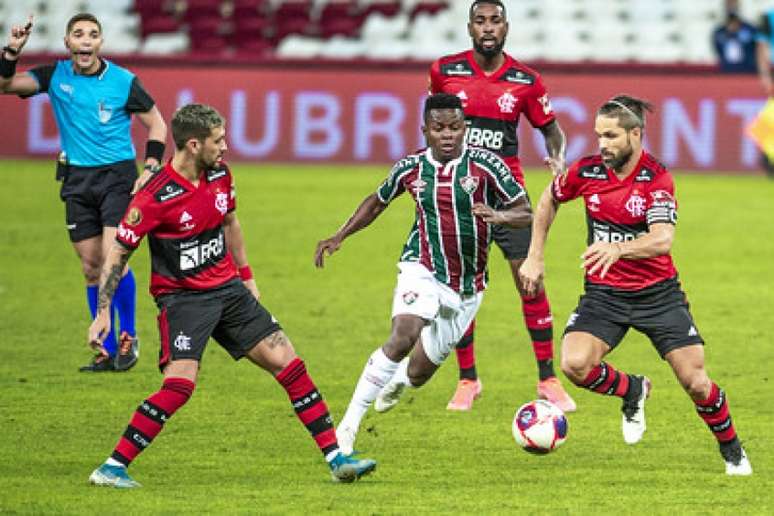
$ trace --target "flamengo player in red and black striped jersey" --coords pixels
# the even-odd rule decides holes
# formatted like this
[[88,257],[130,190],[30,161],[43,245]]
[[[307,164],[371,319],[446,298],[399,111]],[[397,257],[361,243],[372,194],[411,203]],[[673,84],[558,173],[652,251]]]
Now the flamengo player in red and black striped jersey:
[[[556,165],[554,174],[564,171],[565,139],[550,103],[540,74],[502,51],[509,28],[505,8],[499,0],[476,0],[471,4],[468,28],[474,48],[465,52],[440,58],[432,64],[430,71],[430,93],[442,92],[457,95],[462,101],[468,127],[466,138],[468,145],[485,148],[499,155],[508,165],[517,181],[524,186],[524,178],[518,154],[517,126],[522,115],[543,134],[548,154]],[[535,294],[528,295],[520,284],[518,270],[528,252],[531,230],[495,227],[494,239],[508,261],[520,296],[524,318],[538,366],[537,397],[550,400],[566,412],[574,411],[576,406],[557,378],[553,366],[553,325],[549,302],[542,286]],[[476,372],[474,350],[475,320],[456,347],[460,378],[455,394],[447,406],[449,410],[470,410],[474,401],[480,394],[482,385]]]
[[752,469],[735,431],[725,394],[708,376],[704,367],[704,343],[693,320],[670,255],[677,218],[677,207],[672,176],[657,160],[642,148],[646,111],[652,111],[650,104],[634,97],[620,95],[604,103],[597,113],[595,127],[601,154],[580,159],[562,176],[557,176],[543,194],[536,210],[529,256],[519,271],[528,290],[537,288],[544,273],[544,251],[546,238],[559,204],[583,197],[588,225],[588,247],[582,256],[586,274],[585,292],[568,322],[562,346],[562,370],[574,384],[595,392],[622,398],[622,429],[625,443],[634,444],[640,441],[646,429],[644,407],[652,385],[647,377],[625,374],[602,359],[619,344],[630,327],[647,335],[662,358],[668,362],[678,380],[694,402],[698,414],[717,439],[729,475],[750,475]]
[[335,253],[347,237],[372,223],[398,195],[406,192],[414,198],[418,223],[415,238],[410,239],[407,249],[398,265],[400,271],[393,299],[391,334],[386,344],[372,353],[365,367],[337,432],[340,446],[345,453],[351,451],[361,422],[371,403],[375,401],[375,410],[383,412],[393,407],[406,386],[419,387],[429,380],[451,351],[475,316],[483,296],[486,280],[487,255],[493,226],[525,227],[531,223],[531,213],[525,192],[499,157],[486,150],[467,148],[463,142],[465,129],[464,116],[459,98],[448,93],[429,96],[425,104],[423,130],[428,146],[426,150],[398,161],[377,191],[366,198],[346,223],[331,237],[318,243],[315,258],[316,266],[323,267],[325,254]]
[[127,472],[127,467],[153,440],[171,416],[187,402],[193,393],[201,359],[208,340],[211,336],[236,360],[245,357],[274,376],[287,393],[298,417],[307,428],[329,464],[333,478],[338,481],[351,482],[375,469],[375,461],[353,459],[340,452],[332,420],[322,397],[277,321],[259,302],[259,294],[248,263],[240,225],[235,213],[235,192],[230,170],[222,160],[226,148],[225,121],[212,107],[190,103],[176,111],[171,124],[176,148],[174,156],[134,197],[119,227],[116,243],[106,257],[100,284],[98,314],[88,331],[90,344],[101,353],[105,353],[102,343],[110,328],[109,306],[122,270],[144,236],[148,234],[152,265],[151,292],[160,310],[158,319],[161,345],[159,366],[164,376],[163,387],[140,404],[110,457],[90,475],[90,483],[117,487],[139,487]]

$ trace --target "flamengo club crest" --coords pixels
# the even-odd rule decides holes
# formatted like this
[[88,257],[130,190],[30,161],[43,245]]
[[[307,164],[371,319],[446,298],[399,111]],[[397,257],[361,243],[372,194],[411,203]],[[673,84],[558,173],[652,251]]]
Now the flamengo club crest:
[[635,192],[629,198],[626,202],[625,207],[628,212],[634,217],[640,217],[644,215],[645,211],[645,199]]
[[479,183],[479,178],[471,176],[465,176],[461,178],[460,177],[459,181],[461,188],[469,195],[476,191]]
[[216,192],[215,206],[222,215],[226,214],[228,207],[228,194],[220,192]]
[[513,113],[517,98],[512,95],[506,91],[499,99],[498,97],[497,103],[502,113]]

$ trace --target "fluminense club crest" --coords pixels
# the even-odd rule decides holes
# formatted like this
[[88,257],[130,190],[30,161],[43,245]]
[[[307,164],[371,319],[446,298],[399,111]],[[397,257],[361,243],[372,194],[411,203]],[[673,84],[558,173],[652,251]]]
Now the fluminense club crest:
[[416,292],[411,291],[407,291],[403,293],[402,297],[403,301],[406,305],[410,305],[414,303],[418,298],[419,294]]
[[465,176],[461,178],[460,177],[459,181],[461,188],[469,195],[473,193],[477,190],[479,182],[479,178],[472,176]]

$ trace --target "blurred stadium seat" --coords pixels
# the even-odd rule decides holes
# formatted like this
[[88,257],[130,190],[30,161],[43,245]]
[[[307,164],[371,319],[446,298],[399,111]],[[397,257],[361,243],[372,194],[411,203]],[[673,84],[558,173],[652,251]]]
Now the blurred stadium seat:
[[[109,53],[231,53],[301,57],[400,59],[427,59],[468,48],[470,43],[466,28],[469,1],[408,0],[0,0],[0,20],[6,33],[11,23],[22,23],[30,12],[36,15],[36,36],[31,39],[27,51],[60,53],[63,26],[72,14],[79,11],[92,11],[99,17],[105,28],[105,50]],[[722,18],[723,0],[506,0],[511,25],[506,50],[524,60],[663,63],[676,62],[704,64],[714,60],[709,38],[712,29]],[[771,0],[744,0],[741,15],[755,22],[764,10],[772,6]]]

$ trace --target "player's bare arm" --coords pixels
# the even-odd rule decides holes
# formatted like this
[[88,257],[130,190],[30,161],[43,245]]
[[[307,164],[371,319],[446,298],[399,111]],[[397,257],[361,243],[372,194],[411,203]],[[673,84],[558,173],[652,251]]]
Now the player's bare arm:
[[545,245],[550,228],[558,211],[558,206],[551,192],[551,184],[542,193],[533,217],[532,234],[528,255],[519,269],[519,275],[523,286],[528,295],[535,295],[542,286],[545,271],[544,258]]
[[770,68],[771,64],[771,50],[768,41],[758,41],[756,47],[756,61],[759,77],[763,86],[764,92],[767,96],[772,96],[773,91],[771,73]]
[[636,260],[661,256],[670,252],[675,232],[675,226],[668,223],[657,223],[649,226],[649,231],[643,235],[631,241],[611,243],[607,242],[596,242],[589,246],[581,257],[584,261],[582,267],[587,268],[589,276],[599,271],[601,279],[605,276],[609,268],[620,259]]
[[[147,140],[165,143],[167,134],[167,126],[158,108],[154,105],[151,109],[143,113],[135,113],[140,122],[148,129],[148,135]],[[132,192],[134,194],[152,177],[154,168],[162,165],[156,158],[148,156],[145,160],[145,167],[142,173],[135,182]]]
[[[235,212],[233,211],[225,215],[223,225],[227,248],[231,253],[236,266],[240,271],[249,266],[244,238],[239,221]],[[256,299],[260,300],[260,294],[255,281],[252,277],[248,278],[243,278],[243,283],[248,290],[253,294]]]
[[115,242],[107,253],[102,269],[99,289],[97,313],[94,320],[90,326],[88,334],[89,344],[98,351],[108,356],[102,345],[103,338],[109,333],[111,324],[110,315],[110,308],[114,293],[122,277],[125,268],[133,251],[128,249]]
[[2,73],[0,73],[0,92],[5,94],[26,95],[30,95],[36,93],[39,87],[37,82],[29,73],[16,73],[15,68],[22,51],[29,38],[33,28],[33,16],[30,15],[25,25],[13,25],[2,56]]
[[545,142],[546,148],[548,155],[545,162],[549,167],[554,175],[560,175],[565,172],[566,164],[566,138],[558,122],[555,120],[538,129],[543,135]]
[[523,228],[529,226],[532,222],[532,210],[524,195],[516,201],[500,210],[496,210],[489,206],[481,203],[477,203],[473,205],[471,210],[473,214],[488,223],[516,228]]
[[321,269],[324,265],[324,255],[330,256],[340,248],[344,240],[352,234],[370,225],[385,209],[388,206],[382,202],[375,193],[365,198],[347,221],[332,237],[318,242],[315,254],[315,266]]

